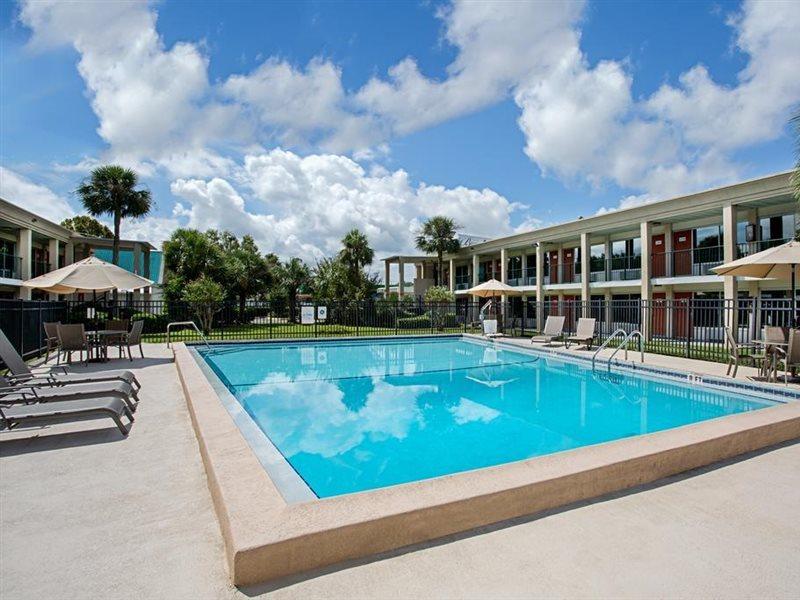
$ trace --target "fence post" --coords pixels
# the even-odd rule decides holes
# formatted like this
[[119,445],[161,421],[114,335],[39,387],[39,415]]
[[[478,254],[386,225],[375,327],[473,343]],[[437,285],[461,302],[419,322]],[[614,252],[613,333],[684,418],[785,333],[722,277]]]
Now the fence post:
[[356,300],[356,305],[355,313],[356,327],[356,334],[357,338],[359,336],[360,328],[359,324],[360,320],[361,301]]
[[37,357],[41,357],[42,341],[42,329],[43,325],[42,314],[42,302],[43,301],[39,300],[38,305],[38,316],[37,339]]
[[692,300],[687,298],[686,303],[686,315],[684,316],[684,320],[686,324],[686,336],[685,334],[686,344],[685,355],[687,358],[691,358],[691,333],[692,327],[691,323],[692,313]]
[[398,321],[399,317],[399,299],[396,299],[394,303],[394,315],[395,331],[395,335],[399,335],[399,325]]
[[19,327],[20,350],[19,352],[22,357],[25,357],[24,348],[24,300],[20,298],[19,303],[20,310]]

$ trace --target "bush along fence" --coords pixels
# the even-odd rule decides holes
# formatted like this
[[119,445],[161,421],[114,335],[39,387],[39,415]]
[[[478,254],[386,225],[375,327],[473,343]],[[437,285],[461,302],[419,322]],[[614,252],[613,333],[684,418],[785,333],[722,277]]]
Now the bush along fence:
[[[735,301],[716,299],[581,301],[523,301],[498,302],[486,318],[498,318],[498,331],[511,336],[527,336],[537,331],[549,315],[566,316],[564,334],[574,333],[579,317],[593,317],[596,321],[596,343],[601,343],[619,329],[629,332],[639,330],[645,335],[647,352],[722,361],[727,359],[725,329],[729,328],[741,344],[762,338],[762,327],[769,325],[788,327],[792,322],[791,301],[748,298]],[[243,309],[236,303],[214,305],[212,325],[205,333],[209,340],[250,340],[317,337],[481,333],[480,310],[484,303],[461,301],[453,303],[427,303],[407,297],[400,301],[367,300],[363,301],[338,300],[296,303],[248,301]],[[87,329],[103,328],[107,319],[144,320],[145,341],[166,342],[167,323],[178,321],[200,321],[199,315],[208,307],[181,302],[149,301],[106,302],[0,300],[0,327],[23,355],[38,353],[44,346],[43,322],[84,323]],[[191,341],[199,338],[193,330],[185,329],[173,333],[175,341]]]

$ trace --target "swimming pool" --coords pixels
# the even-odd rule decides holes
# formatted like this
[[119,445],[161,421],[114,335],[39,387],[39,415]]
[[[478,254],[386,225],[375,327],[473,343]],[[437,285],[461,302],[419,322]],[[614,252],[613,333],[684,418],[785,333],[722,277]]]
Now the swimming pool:
[[538,352],[529,352],[464,338],[423,338],[224,345],[198,352],[243,409],[315,495],[320,498],[373,489],[486,467],[680,426],[722,416],[774,406],[774,402],[735,392],[631,373],[610,376],[601,369],[594,373],[589,365]]

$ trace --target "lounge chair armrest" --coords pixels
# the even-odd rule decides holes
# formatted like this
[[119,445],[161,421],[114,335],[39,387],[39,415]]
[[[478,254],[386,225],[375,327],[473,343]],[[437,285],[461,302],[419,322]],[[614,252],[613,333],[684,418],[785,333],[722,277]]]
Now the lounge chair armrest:
[[57,365],[55,366],[35,366],[30,368],[31,372],[39,371],[43,371],[47,373],[54,371],[60,371],[67,375],[69,369],[64,365]]

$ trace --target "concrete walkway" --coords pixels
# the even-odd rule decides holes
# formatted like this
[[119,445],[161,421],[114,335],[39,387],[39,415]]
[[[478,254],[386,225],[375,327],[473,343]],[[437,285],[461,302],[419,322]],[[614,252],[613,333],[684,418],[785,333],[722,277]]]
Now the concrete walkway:
[[[800,444],[791,444],[735,462],[672,479],[641,490],[393,554],[255,588],[236,590],[227,583],[221,540],[196,443],[173,365],[163,345],[146,345],[147,360],[131,363],[143,384],[143,397],[131,435],[126,440],[108,423],[100,421],[0,434],[0,598],[239,598],[259,596],[279,598],[526,597],[798,597],[800,579]],[[109,368],[129,367],[128,361],[111,362]]]

